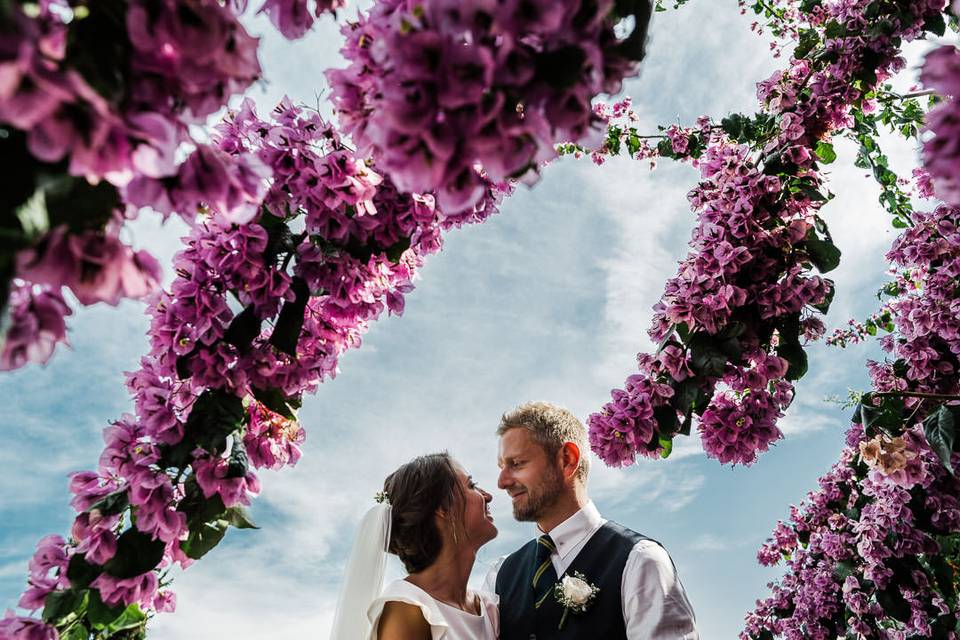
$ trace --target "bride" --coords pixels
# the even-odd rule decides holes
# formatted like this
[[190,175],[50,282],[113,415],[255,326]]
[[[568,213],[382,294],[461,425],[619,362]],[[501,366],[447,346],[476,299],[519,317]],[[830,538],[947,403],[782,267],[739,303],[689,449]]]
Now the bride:
[[[419,457],[403,465],[387,477],[378,504],[368,512],[361,525],[347,569],[330,640],[496,640],[498,633],[497,597],[493,594],[468,590],[467,583],[479,548],[498,534],[487,506],[493,497],[477,485],[458,462],[445,452]],[[398,556],[409,574],[390,584],[381,592],[385,550]]]

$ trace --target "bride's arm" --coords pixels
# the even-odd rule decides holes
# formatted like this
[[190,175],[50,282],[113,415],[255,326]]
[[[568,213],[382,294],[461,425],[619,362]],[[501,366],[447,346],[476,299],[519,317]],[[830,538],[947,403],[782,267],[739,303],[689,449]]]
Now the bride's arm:
[[377,634],[378,640],[431,640],[431,632],[430,627],[426,621],[419,606],[397,601],[386,602],[379,620]]

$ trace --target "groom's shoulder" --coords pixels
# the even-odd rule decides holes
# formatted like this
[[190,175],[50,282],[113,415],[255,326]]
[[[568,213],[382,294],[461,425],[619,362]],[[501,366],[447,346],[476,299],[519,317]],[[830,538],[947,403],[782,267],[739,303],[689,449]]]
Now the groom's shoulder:
[[658,541],[609,519],[596,533],[605,537],[610,541],[618,541],[632,546],[642,542],[650,542],[662,546]]

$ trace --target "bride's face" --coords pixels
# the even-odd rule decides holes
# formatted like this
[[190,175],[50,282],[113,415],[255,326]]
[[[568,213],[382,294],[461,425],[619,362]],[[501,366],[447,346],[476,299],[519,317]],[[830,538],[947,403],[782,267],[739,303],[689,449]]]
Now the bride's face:
[[463,528],[470,541],[475,543],[478,547],[493,539],[498,533],[488,506],[493,496],[481,488],[457,461],[453,463],[464,500],[463,519]]

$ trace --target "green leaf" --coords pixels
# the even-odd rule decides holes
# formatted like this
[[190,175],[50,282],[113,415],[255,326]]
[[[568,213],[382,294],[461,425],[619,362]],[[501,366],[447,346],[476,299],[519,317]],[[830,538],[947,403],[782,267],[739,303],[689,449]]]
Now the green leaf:
[[956,597],[957,580],[958,576],[950,565],[942,555],[933,555],[929,557],[930,564],[933,570],[936,583],[945,599],[949,601]]
[[200,446],[209,452],[215,454],[223,450],[226,436],[242,426],[245,415],[242,400],[228,391],[208,389],[196,400],[187,420],[185,432],[188,436],[183,440],[191,450],[196,446]]
[[674,395],[671,402],[677,411],[685,414],[696,408],[704,394],[700,388],[700,383],[694,378],[688,378],[682,381],[675,381],[670,384],[674,389]]
[[801,31],[798,39],[798,43],[793,55],[797,59],[803,58],[813,50],[820,42],[820,37],[816,30],[811,28]]
[[811,305],[811,306],[818,311],[824,314],[828,313],[830,307],[835,296],[836,289],[832,280],[827,279],[828,287],[828,291],[822,303]]
[[258,222],[267,232],[268,236],[267,246],[264,252],[264,263],[273,264],[281,253],[288,253],[296,250],[296,239],[283,219],[273,214],[269,208],[263,207]]
[[837,38],[844,37],[847,32],[846,26],[836,20],[830,20],[825,26],[824,34],[828,38]]
[[902,398],[894,397],[882,397],[878,403],[873,395],[868,393],[863,395],[859,404],[860,422],[865,429],[878,429],[895,436],[902,432],[905,406]]
[[[645,46],[647,38],[647,33],[652,15],[654,3],[649,0],[617,0],[615,6],[616,15],[622,18],[633,17],[634,28],[626,37],[621,39],[617,47],[618,52],[632,60],[640,62],[646,55]],[[687,1],[688,0],[675,0],[675,8]]]
[[554,89],[563,90],[574,86],[581,77],[586,59],[585,51],[581,47],[573,45],[569,45],[553,49],[540,55],[535,58],[538,77],[542,77],[545,82]]
[[800,379],[808,371],[808,362],[807,355],[800,343],[792,341],[785,341],[777,346],[776,351],[777,355],[785,359],[788,363],[788,369],[785,378],[792,381]]
[[135,528],[131,527],[121,534],[117,541],[117,551],[113,558],[104,565],[105,572],[114,577],[122,579],[135,577],[154,569],[162,560],[165,547],[165,543],[161,540],[152,540],[148,535],[141,532]]
[[245,308],[233,318],[224,335],[223,341],[227,343],[235,346],[243,353],[248,351],[254,339],[259,336],[262,324],[262,319],[257,315],[253,303]]
[[76,553],[70,558],[67,569],[67,577],[74,588],[85,588],[102,573],[103,569],[88,562],[83,555],[84,554]]
[[691,356],[690,360],[692,368],[701,375],[711,377],[718,377],[723,374],[728,358],[719,347],[718,341],[712,336],[703,332],[692,335],[689,344]]
[[937,36],[943,36],[946,29],[946,24],[943,13],[939,12],[935,12],[927,17],[923,24],[923,29],[931,32]]
[[104,516],[116,515],[125,510],[129,505],[129,494],[127,489],[122,489],[107,495],[89,507],[86,511],[88,513],[93,510],[97,510]]
[[106,626],[105,631],[110,635],[124,630],[131,629],[143,626],[147,620],[146,614],[140,609],[139,605],[134,603],[128,606],[122,610],[121,614]]
[[[38,174],[47,166],[58,172],[66,172],[66,165],[54,168],[38,162],[27,148],[27,133],[7,126],[0,126],[0,172],[4,177],[4,188],[0,190],[0,228],[9,236],[0,240],[0,247],[3,251],[23,249],[30,244],[24,234],[16,215],[16,210],[34,196],[37,191]],[[3,306],[3,298],[0,298],[0,310]]]
[[200,346],[196,345],[189,353],[178,356],[175,362],[175,368],[178,379],[185,380],[192,376],[192,372],[190,368],[191,359],[200,351]]
[[957,629],[957,624],[958,620],[956,614],[952,613],[948,613],[939,616],[931,623],[931,634],[930,638],[933,640],[949,640],[956,637],[955,632]]
[[661,437],[668,437],[677,432],[679,425],[677,413],[673,406],[669,405],[654,407],[654,416],[657,422],[658,430]]
[[65,590],[58,590],[50,592],[45,599],[42,617],[44,621],[55,623],[72,613],[76,612],[84,606],[86,600],[87,594],[86,590],[72,588]]
[[249,469],[249,459],[243,442],[238,439],[234,439],[233,446],[228,461],[227,470],[225,476],[227,478],[241,478],[245,476]]
[[260,529],[252,520],[247,510],[243,507],[238,505],[227,509],[229,524],[238,529]]
[[288,397],[278,388],[262,389],[254,387],[252,391],[254,398],[265,406],[271,411],[289,419],[297,419],[296,411],[301,405],[301,399],[298,397]]
[[50,223],[47,212],[44,191],[39,189],[27,201],[16,210],[16,216],[24,233],[27,238],[36,238],[49,230]]
[[954,474],[951,458],[956,440],[955,419],[953,412],[945,405],[941,405],[937,411],[929,416],[924,421],[924,431],[926,438],[932,449],[950,473]]
[[851,561],[841,561],[834,566],[833,575],[837,578],[838,582],[843,582],[846,578],[855,574],[855,569]]
[[837,155],[832,144],[831,143],[820,141],[817,145],[815,151],[816,155],[823,164],[831,164],[836,160]]
[[403,237],[385,250],[385,255],[392,263],[397,264],[406,250],[410,248],[410,237]]
[[891,224],[894,228],[899,229],[905,229],[909,227],[910,223],[899,216],[892,219]]
[[[116,62],[130,60],[131,46],[125,27],[126,4],[118,0],[100,0],[86,5],[89,11],[86,16],[71,23],[68,33],[66,57],[96,92],[112,103],[119,103],[126,94],[126,84],[129,71],[128,65]],[[203,20],[192,11],[183,7],[178,17],[186,23],[201,24]]]
[[806,238],[801,244],[804,246],[811,261],[818,270],[822,273],[826,273],[836,268],[840,262],[841,253],[831,240],[820,239],[814,236]]
[[659,142],[657,146],[657,150],[659,155],[663,157],[676,159],[680,156],[673,151],[672,142],[668,139],[664,139]]
[[686,413],[678,433],[682,435],[690,435],[692,425],[693,409],[692,406]]
[[59,637],[62,640],[88,640],[89,634],[87,628],[80,624],[77,624],[70,627],[66,633],[61,633]]
[[726,355],[731,362],[737,362],[740,360],[742,352],[742,345],[737,337],[730,337],[719,342],[718,346],[720,351]]
[[662,450],[660,454],[661,458],[665,459],[669,457],[672,451],[673,447],[673,437],[664,438],[666,437],[659,437],[659,443],[662,448]]
[[279,350],[291,356],[296,358],[296,350],[302,328],[306,306],[310,296],[309,288],[304,280],[299,277],[294,277],[291,284],[291,288],[295,294],[295,300],[285,302],[278,317],[269,343]]
[[187,539],[180,543],[181,548],[187,556],[193,559],[200,559],[217,545],[223,538],[229,525],[228,521],[223,519],[219,519],[211,522],[206,522],[191,530]]
[[749,124],[749,118],[741,114],[735,113],[726,117],[721,120],[721,128],[731,139],[739,140],[745,133]]
[[102,229],[121,205],[117,189],[106,181],[101,181],[95,185],[88,184],[87,179],[63,176],[49,182],[45,186],[45,201],[48,219],[51,229],[64,224],[73,232]]
[[894,584],[882,591],[878,591],[876,595],[878,602],[890,616],[905,623],[910,621],[911,607],[900,591],[898,586]]
[[91,589],[88,601],[87,617],[95,630],[102,630],[124,613],[126,607],[121,604],[111,607],[104,603],[100,594],[96,589]]
[[192,529],[198,527],[205,522],[222,519],[226,516],[227,509],[224,505],[221,497],[216,493],[206,498],[196,481],[195,477],[191,475],[185,484],[185,496],[177,509],[187,515],[188,527]]
[[862,401],[857,403],[854,409],[854,412],[850,419],[851,423],[860,425],[863,424]]
[[791,192],[801,194],[812,202],[827,202],[830,198],[822,193],[816,186],[803,182],[794,184],[791,188]]

